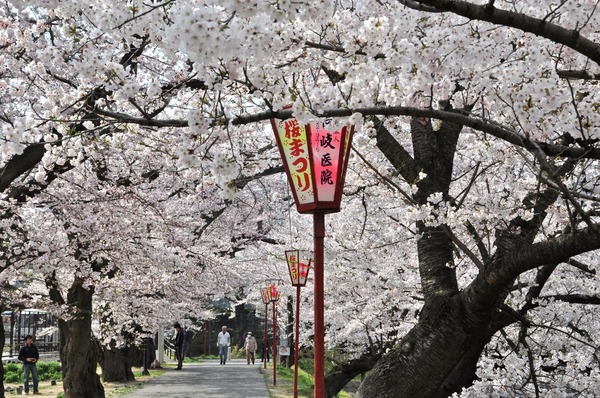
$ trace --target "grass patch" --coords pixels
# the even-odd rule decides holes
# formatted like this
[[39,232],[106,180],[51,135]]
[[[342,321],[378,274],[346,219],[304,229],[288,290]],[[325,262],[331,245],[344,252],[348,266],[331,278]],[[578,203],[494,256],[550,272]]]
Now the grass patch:
[[[294,367],[288,368],[278,365],[277,370],[277,386],[273,386],[273,372],[272,363],[269,363],[267,369],[260,368],[264,374],[270,398],[289,398],[293,396]],[[314,379],[313,377],[314,371],[313,360],[299,360],[298,383],[298,398],[313,398]],[[352,395],[344,391],[340,391],[334,398],[352,398]],[[358,381],[361,376],[357,376]]]
[[[160,376],[166,372],[164,369],[152,369],[151,372],[151,376],[154,377]],[[134,370],[133,373],[134,377],[137,379],[148,377],[141,374],[143,373],[143,369],[141,368],[138,370]]]
[[[133,368],[132,370],[136,380],[132,382],[121,383],[115,382],[103,382],[103,384],[106,398],[117,398],[131,393],[139,389],[149,380],[153,378],[164,374],[166,369],[150,369],[150,375],[142,376],[143,368]],[[49,397],[64,398],[63,386],[60,376],[57,380],[56,371],[61,377],[60,370],[60,363],[46,362],[39,362],[37,366],[40,377],[39,389],[45,397]],[[10,371],[8,375],[5,373],[5,387],[10,387],[15,391],[17,387],[23,385],[23,379],[22,364],[5,364],[5,371],[7,366]],[[43,368],[47,376],[44,381],[41,377],[42,373],[40,368]],[[14,393],[5,393],[6,397],[14,396]],[[56,382],[56,385],[50,385],[53,378]],[[6,382],[8,376],[9,380],[15,379],[14,382]]]
[[125,386],[116,388],[108,391],[105,393],[106,398],[113,398],[118,397],[132,393],[139,389],[145,385],[145,382],[135,382],[135,384]]

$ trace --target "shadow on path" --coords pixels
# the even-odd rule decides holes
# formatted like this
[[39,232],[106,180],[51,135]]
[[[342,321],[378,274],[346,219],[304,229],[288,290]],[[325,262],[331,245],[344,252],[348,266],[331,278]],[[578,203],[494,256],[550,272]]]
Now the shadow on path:
[[233,359],[221,366],[217,360],[208,360],[201,363],[184,363],[182,371],[167,369],[165,374],[157,377],[147,382],[144,387],[131,394],[125,395],[124,398],[202,398],[206,397],[235,398],[269,398],[263,375],[260,372],[260,364],[247,365],[246,360]]

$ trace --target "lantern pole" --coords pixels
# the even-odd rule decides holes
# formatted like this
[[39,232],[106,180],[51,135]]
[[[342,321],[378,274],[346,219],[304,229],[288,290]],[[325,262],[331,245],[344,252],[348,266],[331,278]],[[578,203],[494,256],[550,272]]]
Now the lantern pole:
[[294,398],[298,398],[298,374],[299,352],[299,336],[300,304],[300,293],[301,289],[300,285],[296,285],[296,295],[295,328],[294,353]]
[[273,352],[273,385],[276,386],[277,361],[277,334],[276,305],[277,301],[273,301],[273,338],[272,342]]
[[324,292],[324,239],[325,233],[324,212],[315,212],[314,215],[314,362],[314,398],[321,398],[325,396],[324,391]]
[[294,398],[298,398],[298,385],[299,339],[300,305],[300,299],[301,287],[305,286],[308,276],[313,256],[305,251],[295,250],[287,250],[285,254],[292,285],[292,286],[296,287],[296,300],[295,323],[294,352]]
[[347,126],[337,131],[328,130],[329,120],[301,125],[297,119],[282,119],[272,118],[271,123],[283,162],[289,184],[292,188],[295,203],[299,213],[312,213],[314,228],[314,359],[314,398],[325,398],[324,377],[325,332],[324,313],[324,259],[325,213],[339,212],[350,151],[354,126]]
[[267,332],[268,324],[268,303],[265,303],[265,315],[264,328],[263,349],[263,355],[264,369],[267,369],[268,345],[267,347],[267,336],[268,330]]
[[268,349],[267,343],[268,313],[268,305],[270,301],[268,293],[269,289],[268,284],[266,288],[261,288],[261,298],[265,306],[264,334],[263,337],[263,351],[262,360],[264,363],[264,369],[267,369],[267,365]]

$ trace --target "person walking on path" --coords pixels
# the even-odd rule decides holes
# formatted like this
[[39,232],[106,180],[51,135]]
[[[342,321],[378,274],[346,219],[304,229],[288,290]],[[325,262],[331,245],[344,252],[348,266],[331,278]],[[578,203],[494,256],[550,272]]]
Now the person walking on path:
[[[252,366],[246,365],[245,359],[229,358],[225,367],[219,364],[218,360],[207,360],[200,362],[186,363],[185,368],[180,371],[165,372],[149,380],[140,388],[120,398],[269,398],[268,385],[269,378]],[[15,396],[7,395],[7,397],[18,398]],[[214,354],[214,338],[212,342]]]
[[227,331],[227,326],[222,326],[222,331],[218,334],[217,341],[217,345],[219,349],[220,364],[225,365],[227,360],[228,349],[230,345],[231,341],[230,335]]
[[38,390],[38,374],[36,364],[39,359],[39,353],[37,347],[32,343],[33,339],[31,335],[27,335],[24,340],[25,344],[19,351],[18,359],[23,362],[24,380],[24,391],[25,395],[29,395],[29,378],[32,377],[33,381],[33,395],[43,395]]
[[251,332],[248,332],[248,334],[245,341],[244,347],[246,351],[246,355],[247,363],[248,364],[252,363],[253,365],[255,362],[255,353],[257,349],[257,342],[255,338],[253,337]]
[[184,335],[183,331],[179,323],[176,323],[173,325],[177,332],[175,339],[175,353],[178,363],[176,370],[182,370],[183,357],[184,353],[183,354]]

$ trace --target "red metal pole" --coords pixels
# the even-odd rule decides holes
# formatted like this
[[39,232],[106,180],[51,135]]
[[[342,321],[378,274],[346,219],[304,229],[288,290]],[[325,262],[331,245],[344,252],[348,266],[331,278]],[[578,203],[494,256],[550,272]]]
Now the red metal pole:
[[263,355],[264,369],[267,369],[267,362],[268,350],[267,341],[267,337],[268,317],[267,319],[268,313],[268,304],[269,303],[265,304],[265,314],[264,329],[263,350]]
[[275,387],[276,383],[276,379],[277,361],[277,332],[276,309],[276,305],[277,301],[273,302],[273,338],[272,342],[273,352],[273,384]]
[[313,398],[324,398],[324,299],[324,245],[325,225],[323,212],[315,212],[314,215],[314,391]]
[[299,331],[300,309],[300,286],[297,286],[296,299],[295,329],[294,352],[294,391],[294,398],[298,398],[298,373],[299,351]]

